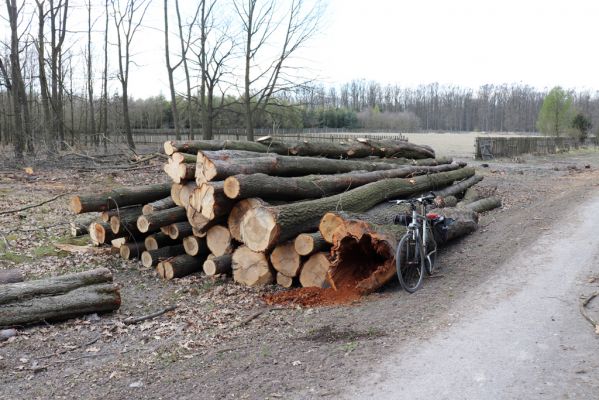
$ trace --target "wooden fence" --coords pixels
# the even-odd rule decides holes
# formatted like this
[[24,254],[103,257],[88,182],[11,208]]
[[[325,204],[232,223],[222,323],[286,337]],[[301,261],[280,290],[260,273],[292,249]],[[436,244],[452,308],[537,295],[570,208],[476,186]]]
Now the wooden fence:
[[514,157],[524,154],[533,154],[537,155],[550,154],[591,146],[598,146],[597,137],[589,138],[582,142],[578,139],[573,138],[555,137],[531,136],[515,136],[511,137],[477,137],[475,144],[475,159],[484,160],[495,158]]

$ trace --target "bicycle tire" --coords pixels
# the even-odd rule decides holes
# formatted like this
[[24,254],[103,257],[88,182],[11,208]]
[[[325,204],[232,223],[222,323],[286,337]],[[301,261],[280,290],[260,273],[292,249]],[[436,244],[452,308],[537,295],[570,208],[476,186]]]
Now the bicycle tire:
[[398,245],[396,255],[396,268],[399,281],[402,288],[410,293],[414,293],[421,287],[423,279],[425,267],[425,263],[421,245],[419,244],[419,240],[415,239],[408,233],[402,237]]
[[434,238],[432,230],[429,225],[428,229],[427,238],[427,246],[428,255],[425,256],[425,265],[427,274],[430,276],[434,274],[435,270],[437,255],[437,244]]

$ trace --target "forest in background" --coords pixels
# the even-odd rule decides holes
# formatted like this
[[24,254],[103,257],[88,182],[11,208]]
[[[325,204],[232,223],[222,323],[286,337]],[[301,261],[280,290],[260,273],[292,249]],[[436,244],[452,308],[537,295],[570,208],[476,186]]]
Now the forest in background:
[[[301,52],[319,32],[325,10],[320,0],[197,0],[181,2],[177,0],[4,0],[3,16],[6,28],[0,60],[0,144],[14,144],[16,157],[42,150],[52,154],[57,149],[80,144],[105,145],[120,134],[135,148],[134,130],[153,129],[172,129],[178,137],[211,139],[218,129],[244,128],[248,139],[253,140],[253,128],[337,128],[386,130],[398,132],[438,131],[536,132],[539,114],[549,89],[538,89],[522,83],[481,86],[476,89],[432,83],[411,87],[360,79],[338,85],[321,83],[316,72],[301,67]],[[146,98],[137,98],[129,85],[130,77],[143,62],[136,50],[150,30],[161,32],[162,60],[162,78],[169,82],[168,93]],[[599,120],[599,92],[567,90],[574,112],[583,115],[592,123]]]

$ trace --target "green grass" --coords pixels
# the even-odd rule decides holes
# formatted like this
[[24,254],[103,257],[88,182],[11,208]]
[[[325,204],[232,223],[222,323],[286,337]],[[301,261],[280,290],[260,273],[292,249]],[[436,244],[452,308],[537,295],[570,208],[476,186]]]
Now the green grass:
[[33,258],[27,255],[23,254],[16,253],[11,251],[6,251],[8,252],[0,252],[0,260],[17,264],[23,263],[29,261],[31,261]]

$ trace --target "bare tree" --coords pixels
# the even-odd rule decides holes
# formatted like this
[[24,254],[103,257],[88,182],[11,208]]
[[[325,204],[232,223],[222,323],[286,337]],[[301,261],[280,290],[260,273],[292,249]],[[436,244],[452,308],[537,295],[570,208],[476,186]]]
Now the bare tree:
[[102,80],[102,127],[103,137],[102,139],[105,151],[107,150],[108,132],[108,95],[107,91],[108,83],[108,44],[109,22],[109,0],[105,0],[105,20],[104,43],[104,66]]
[[42,128],[44,132],[44,137],[49,154],[53,153],[55,142],[54,132],[51,126],[53,122],[50,110],[50,105],[46,72],[45,48],[44,39],[45,41],[44,31],[45,27],[46,13],[44,10],[44,1],[36,0],[38,19],[38,36],[36,44],[38,55],[38,76],[40,89],[40,93],[42,105],[43,119]]
[[[272,0],[235,0],[234,4],[236,12],[241,22],[243,36],[245,40],[244,59],[245,72],[244,77],[244,93],[243,98],[247,139],[254,140],[254,126],[253,119],[255,113],[264,111],[274,95],[281,91],[289,90],[298,84],[285,75],[284,70],[292,56],[313,37],[317,30],[322,10],[318,1],[313,8],[308,8],[303,0],[292,0],[286,14],[286,20],[277,20],[276,2]],[[280,26],[286,30],[282,32],[283,39],[279,55],[261,70],[255,64],[259,54],[263,52],[267,44],[275,35]],[[256,68],[256,73],[251,73]]]
[[168,0],[164,0],[164,24],[165,46],[165,59],[168,76],[171,101],[171,110],[172,114],[176,140],[180,140],[181,138],[177,105],[176,95],[173,75],[175,70],[181,65],[183,58],[172,67],[170,59],[169,38],[168,9]]
[[57,4],[54,0],[49,0],[50,31],[51,37],[50,45],[51,47],[50,62],[51,84],[51,102],[53,114],[53,122],[52,127],[54,140],[50,145],[53,149],[57,134],[62,147],[64,147],[65,133],[65,128],[63,110],[63,85],[61,69],[61,65],[63,53],[62,49],[66,35],[67,30],[66,26],[69,7],[69,0],[58,0]]
[[118,79],[121,84],[122,90],[121,96],[122,100],[124,124],[128,144],[131,149],[135,149],[135,145],[132,134],[129,112],[128,93],[129,74],[131,59],[131,46],[133,39],[141,24],[148,8],[150,4],[150,0],[125,0],[125,4],[123,8],[120,0],[111,0],[113,11],[113,15],[116,31],[118,54],[118,64],[119,66]]
[[92,142],[97,146],[99,145],[99,141],[96,135],[96,125],[94,105],[93,75],[92,61],[93,57],[92,50],[92,28],[91,1],[89,0],[87,2],[88,25],[87,38],[87,86],[88,92],[89,114],[89,133],[92,137]]

